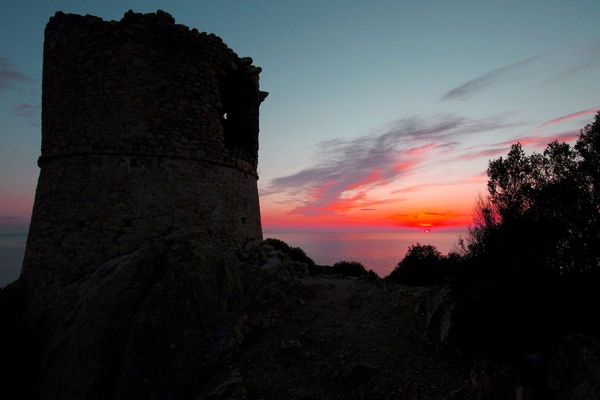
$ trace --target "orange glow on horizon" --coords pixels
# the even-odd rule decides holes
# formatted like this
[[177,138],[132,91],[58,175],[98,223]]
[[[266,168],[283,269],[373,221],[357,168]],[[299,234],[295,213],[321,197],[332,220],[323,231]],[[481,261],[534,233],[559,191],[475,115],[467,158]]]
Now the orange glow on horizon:
[[428,229],[444,227],[464,227],[468,226],[472,219],[472,215],[469,213],[464,213],[448,211],[422,211],[408,214],[398,214],[391,216],[391,218],[397,226],[415,228]]
[[342,215],[332,213],[315,216],[308,216],[271,210],[264,210],[262,214],[262,224],[265,229],[308,229],[313,228],[318,230],[329,229],[378,229],[421,229],[465,229],[472,221],[471,213],[455,211],[428,211],[412,212],[404,214],[393,214],[383,211],[374,209],[354,212],[348,212]]

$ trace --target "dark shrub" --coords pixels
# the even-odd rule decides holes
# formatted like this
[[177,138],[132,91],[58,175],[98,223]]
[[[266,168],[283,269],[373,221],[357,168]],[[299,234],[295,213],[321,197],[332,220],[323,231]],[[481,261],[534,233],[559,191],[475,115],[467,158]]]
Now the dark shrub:
[[332,268],[332,273],[341,274],[345,277],[351,276],[356,277],[362,276],[368,274],[368,272],[365,267],[361,263],[354,261],[339,261],[334,264]]
[[310,268],[315,266],[314,261],[309,257],[306,254],[301,248],[297,247],[292,247],[283,241],[278,239],[268,238],[264,242],[272,247],[276,250],[282,251],[283,253],[287,254],[292,261],[294,261],[307,264]]
[[376,282],[379,283],[382,281],[381,279],[373,270],[369,269],[367,273],[367,279],[372,282]]
[[418,243],[409,247],[405,256],[398,265],[387,278],[391,281],[409,285],[426,285],[437,284],[443,282],[449,272],[449,260],[441,254],[434,245],[422,245]]

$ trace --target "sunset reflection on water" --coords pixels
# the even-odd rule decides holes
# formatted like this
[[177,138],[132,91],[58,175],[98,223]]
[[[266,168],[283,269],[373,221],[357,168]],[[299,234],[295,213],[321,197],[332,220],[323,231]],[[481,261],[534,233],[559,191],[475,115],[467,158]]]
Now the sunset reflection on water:
[[282,240],[292,246],[301,247],[317,264],[330,265],[340,260],[359,261],[382,277],[387,276],[402,258],[410,245],[418,243],[423,244],[430,244],[436,246],[441,253],[445,254],[455,247],[461,235],[465,237],[466,231],[433,231],[427,232],[423,231],[347,232],[327,232],[267,231],[263,234],[265,238],[274,238]]

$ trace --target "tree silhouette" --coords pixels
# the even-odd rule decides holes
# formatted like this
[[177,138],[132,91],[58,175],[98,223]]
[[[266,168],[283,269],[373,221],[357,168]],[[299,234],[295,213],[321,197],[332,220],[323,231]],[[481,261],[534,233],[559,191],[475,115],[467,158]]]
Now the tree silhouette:
[[441,283],[448,274],[448,259],[439,252],[435,246],[429,245],[422,245],[418,243],[409,247],[406,254],[389,276],[389,280],[408,285],[424,285]]
[[542,154],[536,153],[527,156],[519,143],[513,145],[506,158],[501,157],[490,162],[487,172],[489,180],[487,198],[480,200],[476,208],[474,225],[471,229],[469,247],[472,256],[483,257],[495,261],[491,263],[527,264],[523,269],[535,270],[535,265],[549,273],[567,274],[598,271],[600,259],[600,112],[594,122],[583,128],[574,148],[567,143],[551,142]]
[[595,315],[595,304],[600,303],[600,112],[593,122],[582,129],[575,146],[557,142],[550,143],[542,153],[525,154],[520,143],[512,145],[508,155],[491,161],[487,171],[488,176],[487,195],[478,200],[462,260],[453,281],[467,327],[462,332],[479,332],[465,340],[471,343],[487,343],[488,348],[515,348],[532,350],[567,332],[578,331],[598,331],[600,327]]

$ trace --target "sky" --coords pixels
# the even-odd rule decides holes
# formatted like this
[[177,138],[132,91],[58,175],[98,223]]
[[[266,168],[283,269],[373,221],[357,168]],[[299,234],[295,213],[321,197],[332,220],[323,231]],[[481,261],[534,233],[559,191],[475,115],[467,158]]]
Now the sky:
[[288,1],[126,1],[3,0],[0,16],[0,233],[27,231],[38,173],[36,161],[40,153],[40,122],[43,27],[57,10],[119,20],[128,9],[138,12],[168,11],[179,23],[218,35],[241,56],[251,56],[262,69],[261,89],[271,93],[260,109],[259,189],[264,230],[439,229],[463,229],[469,224],[476,197],[485,193],[487,161],[507,153],[511,144],[519,140],[527,151],[541,151],[550,140],[572,141],[600,107],[600,2],[596,0],[542,1]]

